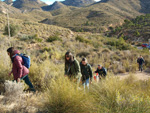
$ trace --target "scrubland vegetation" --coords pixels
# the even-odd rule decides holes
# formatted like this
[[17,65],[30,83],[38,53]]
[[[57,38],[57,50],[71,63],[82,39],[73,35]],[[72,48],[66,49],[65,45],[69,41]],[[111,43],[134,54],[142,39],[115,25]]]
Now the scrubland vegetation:
[[149,38],[150,34],[150,29],[149,25],[150,27],[149,21],[150,23],[150,14],[145,14],[147,15],[142,15],[135,18],[136,19],[128,20],[129,19],[124,20],[124,24],[122,26],[118,26],[115,28],[110,27],[111,31],[111,33],[110,31],[107,35],[111,37],[114,36],[118,37],[122,37],[126,40],[129,40],[130,42],[134,42],[135,44],[139,42],[147,42],[150,37]]
[[[137,58],[141,53],[145,60],[145,69],[150,66],[150,58],[148,50],[139,50],[131,45],[132,44],[126,42],[123,37],[117,38],[110,37],[106,37],[100,34],[84,33],[79,33],[73,32],[68,29],[63,28],[59,27],[46,25],[32,22],[27,24],[20,20],[15,20],[11,19],[11,22],[14,21],[13,23],[21,28],[16,35],[9,39],[7,35],[4,34],[4,27],[5,19],[0,18],[0,20],[4,24],[0,24],[0,52],[0,93],[5,95],[4,90],[4,84],[5,80],[12,80],[13,78],[8,76],[9,71],[11,71],[11,62],[8,56],[6,51],[8,47],[13,46],[18,49],[23,53],[30,55],[32,60],[29,77],[37,90],[37,94],[34,94],[32,98],[26,97],[28,101],[24,102],[25,104],[24,108],[21,106],[17,107],[15,106],[11,110],[2,108],[2,112],[29,112],[29,109],[24,109],[28,107],[32,104],[35,108],[33,112],[68,113],[72,112],[77,113],[84,113],[97,112],[101,113],[105,112],[110,113],[114,113],[118,112],[123,113],[150,113],[149,105],[150,106],[150,80],[142,81],[138,80],[134,77],[134,73],[138,68],[137,62]],[[108,75],[106,79],[103,79],[98,83],[93,82],[90,87],[90,91],[85,93],[81,85],[79,90],[73,82],[64,77],[64,55],[66,51],[71,51],[80,62],[82,57],[86,57],[91,65],[94,72],[96,69],[98,64],[100,64],[107,68],[108,71]],[[125,73],[127,72],[132,73],[129,77],[125,79],[121,79],[115,75],[119,73]],[[10,102],[11,96],[4,101]],[[16,99],[14,96],[14,101]]]

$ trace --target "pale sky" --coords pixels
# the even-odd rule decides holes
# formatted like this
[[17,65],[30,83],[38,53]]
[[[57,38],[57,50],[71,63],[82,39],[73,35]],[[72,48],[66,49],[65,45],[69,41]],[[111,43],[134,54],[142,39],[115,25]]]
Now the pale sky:
[[[66,1],[64,0],[40,0],[42,1],[49,5],[54,3],[56,1]],[[95,0],[97,2],[101,0]],[[3,1],[5,0],[1,0]],[[14,1],[16,0],[12,0]]]
[[[52,4],[56,1],[65,1],[63,0],[40,0],[42,1],[48,4],[48,5]],[[95,0],[97,2],[101,0]]]

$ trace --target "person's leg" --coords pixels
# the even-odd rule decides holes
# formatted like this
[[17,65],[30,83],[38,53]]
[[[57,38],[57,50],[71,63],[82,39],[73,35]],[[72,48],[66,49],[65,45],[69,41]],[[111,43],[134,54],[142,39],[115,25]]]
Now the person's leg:
[[84,88],[84,93],[85,91],[86,85],[85,80],[82,84]]
[[33,86],[31,82],[30,81],[28,76],[27,76],[23,79],[28,86],[29,86],[32,91],[36,91]]
[[143,65],[141,65],[141,73],[143,70]]
[[86,83],[85,84],[88,90],[89,90],[89,79],[90,78],[86,79]]

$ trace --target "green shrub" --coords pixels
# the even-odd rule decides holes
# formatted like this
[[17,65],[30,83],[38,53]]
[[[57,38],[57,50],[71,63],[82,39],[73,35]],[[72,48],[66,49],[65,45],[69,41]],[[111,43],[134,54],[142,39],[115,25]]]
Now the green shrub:
[[84,38],[83,37],[78,35],[76,38],[76,42],[77,41],[85,43],[90,44],[93,42],[91,40]]
[[34,39],[38,42],[42,42],[44,40],[40,38],[36,38]]
[[[10,35],[13,36],[17,35],[20,29],[20,27],[18,25],[10,24]],[[7,35],[9,35],[8,29],[8,25],[6,25],[4,30],[4,34]]]
[[108,45],[114,46],[116,48],[120,50],[130,50],[131,49],[131,45],[130,45],[125,42],[123,38],[116,39],[112,38],[113,39],[109,39],[106,43]]
[[63,41],[62,40],[59,36],[55,35],[54,36],[50,36],[47,40],[47,42],[59,41]]

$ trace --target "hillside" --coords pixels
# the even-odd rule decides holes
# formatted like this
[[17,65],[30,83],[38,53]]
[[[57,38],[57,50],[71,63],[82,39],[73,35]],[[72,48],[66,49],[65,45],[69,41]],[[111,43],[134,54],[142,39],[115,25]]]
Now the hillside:
[[139,16],[134,19],[130,20],[125,20],[125,23],[121,26],[119,26],[115,28],[111,28],[111,30],[112,31],[108,32],[108,36],[112,37],[113,36],[118,37],[118,38],[122,37],[127,40],[137,42],[147,42],[148,40],[149,38],[150,40],[150,14],[148,14],[144,16]]
[[[149,51],[145,50],[139,50],[133,47],[122,38],[117,39],[115,38],[106,37],[100,34],[88,33],[77,33],[65,28],[60,27],[56,26],[43,24],[32,21],[26,21],[18,19],[10,18],[10,23],[15,25],[19,25],[20,29],[16,35],[10,38],[6,35],[3,34],[5,25],[7,20],[5,15],[0,14],[0,49],[1,53],[0,58],[0,106],[1,112],[41,112],[46,113],[48,112],[53,113],[68,112],[66,113],[74,112],[78,113],[99,112],[126,112],[131,113],[136,112],[139,110],[143,112],[149,112],[149,100],[150,94],[149,90],[150,86],[147,75],[147,78],[142,81],[137,79],[133,76],[136,71],[138,67],[136,60],[139,55],[142,54],[145,60],[145,64],[144,69],[150,66],[150,60]],[[82,84],[80,86],[80,90],[78,90],[74,82],[69,80],[67,77],[64,77],[64,55],[66,51],[71,51],[78,61],[80,62],[83,57],[87,58],[92,67],[93,72],[97,69],[97,65],[100,64],[104,66],[107,70],[108,74],[106,79],[101,79],[101,82],[95,82],[93,78],[93,84],[90,84],[90,88],[89,92],[85,93]],[[7,75],[11,69],[11,61],[6,51],[10,45],[18,49],[23,53],[30,55],[32,63],[30,69],[29,77],[36,89],[38,93],[29,93],[27,85],[26,87],[21,89],[21,85],[17,83],[12,82],[13,78]],[[128,72],[134,74],[129,76],[125,79],[121,79],[117,76],[113,76],[119,73],[125,73]],[[4,80],[10,80],[10,83],[8,83]],[[139,103],[144,106],[139,106]],[[141,73],[139,76],[141,77]],[[23,93],[23,89],[25,90]],[[77,97],[79,98],[72,98]]]
[[146,13],[150,13],[150,1],[148,0],[141,0],[141,5],[142,9],[139,11]]
[[34,10],[24,13],[26,12],[23,12],[19,9],[12,6],[10,6],[5,3],[0,1],[0,14],[6,15],[7,13],[7,9],[9,14],[9,15],[11,18],[24,20],[31,21],[36,21],[37,22],[46,18],[48,18],[52,17],[51,13],[49,12],[48,12],[41,10]]
[[66,7],[63,3],[56,1],[51,5],[47,6],[43,6],[42,9],[46,11],[50,11],[62,8],[62,7]]
[[74,6],[79,7],[89,5],[95,3],[95,1],[93,0],[66,0],[62,2],[64,4],[68,6]]
[[[112,29],[110,23],[115,20],[107,21],[111,19],[115,19],[117,25],[118,20],[123,20],[127,14],[129,19],[141,14],[133,10],[131,11],[121,10],[122,12],[114,6],[114,7],[108,3],[97,3],[97,4],[82,8],[69,7],[61,8],[57,10],[49,12],[39,10],[35,10],[25,13],[10,13],[10,21],[11,31],[16,31],[9,39],[7,32],[7,19],[6,14],[0,13],[0,52],[1,50],[0,59],[0,112],[5,113],[23,113],[21,112],[30,113],[96,113],[137,113],[149,113],[150,99],[150,80],[147,72],[137,72],[138,68],[137,59],[141,53],[145,60],[144,70],[150,67],[150,59],[149,50],[146,49],[140,50],[133,46],[121,37],[117,38],[104,36],[104,34],[87,32],[74,32],[66,28],[55,26],[58,23],[49,23],[54,25],[49,25],[37,22],[41,19],[48,22],[59,17],[63,17],[67,20],[60,20],[67,23],[63,25],[75,25],[71,27],[76,27],[83,22],[85,23],[83,27],[95,29],[95,27],[99,27],[101,22],[107,22],[103,23],[103,27],[107,25]],[[80,62],[83,57],[87,58],[89,63],[92,67],[92,71],[94,72],[99,64],[103,66],[107,69],[107,75],[105,79],[101,77],[100,82],[96,82],[93,76],[93,80],[90,86],[90,90],[84,90],[82,83],[78,86],[76,85],[76,81],[68,79],[68,77],[64,76],[64,72],[65,54],[67,51],[71,51],[75,58]],[[12,46],[31,57],[31,64],[29,77],[34,86],[37,91],[36,93],[30,92],[28,86],[23,83],[25,82],[18,83],[12,82],[14,76],[8,76],[8,74],[11,70],[12,62],[6,51],[10,46]],[[125,20],[128,24],[131,23],[133,29],[138,22],[141,26],[139,30],[143,29],[142,27],[145,21],[149,22],[149,15],[137,17],[135,20]],[[127,77],[123,77],[123,73],[128,73]],[[149,23],[147,23],[147,28],[149,28]],[[102,11],[98,11],[103,8],[105,9]],[[76,26],[75,24],[69,22],[76,22]],[[7,6],[5,2],[3,6]],[[76,12],[74,16],[72,12]],[[89,20],[93,22],[93,24],[89,22]],[[63,16],[67,14],[67,17]],[[50,16],[49,18],[45,16]]]
[[[142,14],[141,12],[140,14],[141,6],[141,1],[139,0],[126,0],[128,1],[120,0],[108,0],[110,1],[96,3],[87,7],[83,7],[61,15],[60,15],[53,17],[55,18],[49,19],[51,23],[55,23],[54,25],[70,28],[73,30],[78,31],[83,31],[100,32],[106,30],[109,26],[113,26],[120,25],[122,24],[125,18],[133,18],[137,16]],[[67,20],[67,24],[66,22]]]
[[23,11],[23,12],[35,10],[41,10],[41,7],[47,5],[45,3],[39,0],[17,0],[13,2],[13,5],[14,7],[19,9]]
[[9,4],[13,3],[13,0],[4,0],[5,3],[9,5]]
[[9,13],[13,14],[12,15],[20,13],[19,14],[22,12],[18,9],[10,6],[9,6],[5,3],[1,1],[0,2],[0,13],[6,14],[7,13],[7,9],[11,9],[9,11]]

